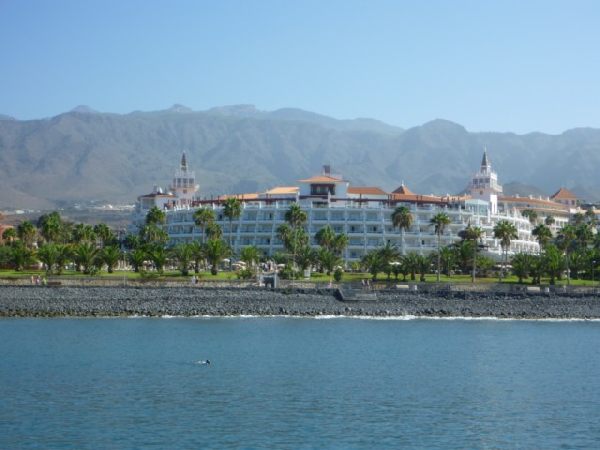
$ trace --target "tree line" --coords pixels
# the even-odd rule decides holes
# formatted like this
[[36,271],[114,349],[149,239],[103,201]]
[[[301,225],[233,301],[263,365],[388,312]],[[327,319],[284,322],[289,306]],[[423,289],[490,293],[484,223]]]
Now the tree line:
[[[183,276],[209,269],[214,276],[226,258],[236,257],[245,263],[245,269],[238,271],[241,277],[252,277],[259,262],[268,260],[256,246],[246,246],[235,256],[233,249],[233,222],[241,217],[242,207],[239,198],[229,198],[223,204],[223,214],[228,220],[229,236],[227,242],[223,238],[223,232],[212,208],[200,208],[194,211],[194,223],[201,231],[201,239],[170,246],[166,226],[166,213],[155,206],[150,209],[141,228],[134,234],[129,234],[119,241],[114,231],[105,224],[92,225],[70,223],[54,212],[40,216],[36,222],[24,221],[16,227],[5,230],[3,234],[4,245],[0,246],[0,265],[21,270],[40,261],[48,274],[61,274],[68,265],[83,273],[92,275],[105,268],[111,274],[120,260],[127,261],[136,273],[150,267],[161,275],[167,265],[175,266]],[[542,221],[534,210],[524,210],[523,215],[529,219],[533,227],[532,234],[540,244],[541,252],[537,254],[518,253],[509,258],[511,243],[518,238],[518,230],[512,222],[500,220],[493,229],[493,236],[499,240],[502,251],[499,280],[506,276],[509,269],[522,282],[529,278],[535,283],[540,283],[542,277],[548,276],[551,284],[566,275],[568,281],[578,278],[593,278],[600,260],[600,238],[596,231],[596,219],[594,213],[576,214],[571,222],[554,235],[550,228],[555,220],[549,216]],[[484,232],[480,227],[468,225],[458,233],[460,239],[450,245],[441,246],[442,237],[452,222],[447,213],[439,212],[428,222],[437,237],[437,250],[429,255],[406,251],[404,235],[412,227],[414,219],[409,207],[398,206],[391,215],[392,226],[401,232],[400,246],[388,242],[366,253],[352,268],[370,273],[374,280],[382,273],[390,277],[425,281],[428,274],[434,272],[438,282],[442,273],[449,277],[456,272],[469,273],[474,282],[476,276],[487,276],[497,262],[482,254]],[[346,265],[343,255],[350,241],[345,233],[336,233],[329,224],[313,235],[318,247],[311,246],[311,237],[306,229],[307,213],[295,202],[285,213],[285,222],[276,229],[284,249],[268,258],[285,267],[280,272],[284,278],[300,278],[307,269],[313,269],[339,280]]]

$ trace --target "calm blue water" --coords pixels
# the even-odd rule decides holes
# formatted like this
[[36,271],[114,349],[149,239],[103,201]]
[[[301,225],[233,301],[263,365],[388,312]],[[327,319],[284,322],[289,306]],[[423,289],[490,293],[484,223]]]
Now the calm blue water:
[[[600,448],[600,322],[556,322],[401,320],[394,321],[341,319],[322,320],[285,318],[175,319],[0,319],[0,448],[345,448]],[[213,363],[208,367],[193,362],[208,357]]]

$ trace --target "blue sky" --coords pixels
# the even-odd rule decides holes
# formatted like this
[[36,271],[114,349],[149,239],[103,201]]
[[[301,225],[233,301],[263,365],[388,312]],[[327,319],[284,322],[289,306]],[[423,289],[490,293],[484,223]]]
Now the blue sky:
[[0,0],[0,112],[25,119],[53,116],[83,103],[101,111],[125,113],[135,110],[158,110],[179,102],[199,111],[217,105],[250,103],[265,111],[285,107],[298,107],[339,118],[372,117],[406,128],[440,117],[463,124],[471,131],[559,132],[577,126],[600,126],[600,1],[355,1],[245,0],[192,1],[60,0],[34,1]]

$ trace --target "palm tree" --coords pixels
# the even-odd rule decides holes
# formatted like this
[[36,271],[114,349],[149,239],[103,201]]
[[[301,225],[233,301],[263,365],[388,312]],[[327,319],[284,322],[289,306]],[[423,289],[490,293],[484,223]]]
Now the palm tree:
[[504,262],[503,269],[500,271],[499,280],[500,282],[505,268],[508,263],[508,251],[511,244],[511,240],[518,238],[518,231],[514,224],[506,220],[501,220],[495,225],[493,230],[495,238],[500,240],[500,244],[502,249],[504,253]]
[[587,223],[592,226],[596,226],[598,221],[596,215],[595,211],[593,207],[589,207],[591,208],[587,209],[585,215]]
[[191,249],[192,255],[192,260],[194,264],[194,271],[197,275],[200,270],[200,263],[204,258],[204,244],[199,243],[198,241],[194,240],[189,244]]
[[206,256],[208,261],[211,266],[211,275],[217,275],[218,271],[218,266],[223,259],[231,255],[231,251],[230,247],[222,240],[220,239],[209,239],[206,244]]
[[362,257],[361,262],[362,267],[369,272],[372,276],[373,281],[377,281],[377,274],[383,270],[384,265],[384,261],[378,249],[373,249],[368,252]]
[[567,277],[567,284],[570,284],[570,269],[569,264],[570,254],[574,247],[576,236],[576,228],[572,225],[565,225],[558,234],[556,238],[556,247],[565,253],[565,258]]
[[417,265],[418,271],[420,274],[420,282],[425,282],[426,280],[426,275],[430,270],[431,266],[431,262],[429,258],[427,256],[423,255],[417,255]]
[[550,284],[553,285],[555,284],[555,279],[560,276],[560,274],[563,268],[563,258],[560,250],[553,244],[549,244],[546,248],[543,257],[543,266],[545,270],[550,276]]
[[543,250],[545,246],[549,243],[552,238],[552,233],[548,226],[544,224],[538,224],[532,231],[532,235],[536,237],[541,249]]
[[211,222],[207,224],[205,229],[208,240],[215,239],[221,239],[223,233],[222,230],[221,226],[219,225],[215,222]]
[[182,275],[183,276],[188,276],[190,263],[193,258],[193,251],[192,247],[190,243],[180,243],[171,249],[171,255],[177,262],[178,268]]
[[128,255],[128,260],[131,265],[136,273],[139,272],[145,261],[149,257],[146,251],[143,247],[139,247],[132,250]]
[[572,220],[573,224],[578,225],[579,225],[585,222],[585,216],[583,213],[579,212],[578,212],[572,216]]
[[143,226],[140,230],[140,239],[146,244],[157,244],[162,245],[166,244],[169,238],[168,233],[160,226],[152,223]]
[[410,252],[403,257],[403,264],[407,272],[410,273],[412,282],[416,280],[416,274],[419,270],[421,261],[419,253],[414,252]]
[[164,211],[160,210],[157,206],[153,206],[146,215],[145,221],[147,225],[154,225],[161,226],[166,223],[166,215]]
[[521,210],[521,215],[529,220],[530,224],[535,224],[538,218],[538,213],[534,210],[530,209],[526,209],[522,211]]
[[35,262],[34,253],[22,240],[18,240],[11,244],[11,259],[16,271],[21,271],[27,266],[31,265]]
[[17,227],[17,235],[20,240],[24,243],[27,248],[32,248],[36,238],[37,233],[37,229],[31,222],[26,220],[20,223]]
[[342,233],[336,235],[334,231],[331,226],[327,225],[316,233],[315,238],[317,244],[338,256],[342,255],[349,242],[348,236]]
[[400,255],[397,249],[396,245],[388,241],[384,246],[379,248],[378,250],[384,262],[384,265],[388,265],[392,262],[400,258]]
[[139,247],[142,244],[140,236],[135,234],[127,234],[124,240],[124,245],[126,249],[132,250]]
[[38,219],[37,224],[38,227],[42,236],[46,242],[57,242],[61,235],[62,225],[62,220],[58,212],[54,211],[54,212],[40,216]]
[[17,232],[15,228],[8,228],[3,232],[2,237],[2,239],[10,243],[14,241],[17,237]]
[[75,247],[74,254],[74,258],[76,263],[82,270],[84,274],[93,274],[98,263],[98,259],[99,251],[93,243],[87,242],[83,242]]
[[93,229],[96,236],[101,242],[102,247],[116,244],[116,237],[114,233],[107,225],[103,223],[98,223],[100,224],[95,225]]
[[287,223],[293,228],[299,228],[303,227],[307,221],[307,213],[301,209],[301,208],[297,203],[293,203],[290,207],[286,212],[284,218]]
[[284,223],[284,224],[279,225],[276,230],[277,235],[279,239],[283,242],[284,247],[291,247],[292,233],[292,229],[288,224]]
[[518,277],[518,283],[522,284],[524,279],[528,277],[531,269],[532,262],[533,256],[525,253],[519,253],[515,254],[511,260],[511,264],[513,273]]
[[594,235],[592,229],[590,225],[586,223],[582,223],[575,228],[576,246],[577,244],[578,249],[582,250],[587,249],[588,245],[593,241]]
[[56,261],[57,273],[59,275],[61,275],[64,268],[69,262],[72,258],[72,249],[71,245],[67,244],[56,244],[57,252],[58,253]]
[[333,229],[330,225],[328,225],[318,231],[315,235],[315,239],[318,245],[326,249],[331,251],[336,237],[336,235]]
[[401,251],[402,255],[405,255],[405,249],[404,232],[411,228],[413,221],[413,217],[409,209],[405,206],[398,206],[393,212],[391,216],[392,224],[393,228],[399,228],[401,232]]
[[206,228],[208,224],[213,223],[215,219],[215,215],[214,210],[207,208],[199,208],[193,214],[195,225],[201,228],[202,234],[202,239],[201,241],[204,245],[206,234]]
[[430,219],[430,224],[435,227],[435,232],[437,236],[437,282],[441,281],[440,280],[440,273],[441,265],[440,260],[441,256],[440,252],[441,242],[441,236],[444,232],[445,228],[452,222],[450,218],[445,212],[440,212]]
[[341,257],[349,243],[349,239],[347,235],[342,233],[335,235],[335,237],[332,246],[331,251],[335,254]]
[[37,252],[37,258],[44,264],[47,274],[51,274],[54,266],[56,265],[59,253],[56,245],[52,243],[46,243],[39,248]]
[[473,242],[473,257],[472,278],[472,282],[475,282],[476,275],[477,257],[478,243],[481,239],[483,235],[483,231],[481,228],[468,224],[466,228],[459,233],[462,239]]
[[120,249],[115,245],[110,245],[103,248],[100,254],[101,261],[107,266],[108,273],[113,273],[115,267],[118,263],[122,255]]
[[299,247],[296,255],[298,267],[301,272],[303,272],[318,262],[318,256],[317,252],[308,245],[304,245]]
[[333,272],[337,266],[341,265],[341,258],[332,252],[325,248],[321,248],[318,254],[319,261],[323,268],[330,277],[329,283],[331,284],[333,280]]
[[160,274],[163,274],[164,267],[167,261],[167,253],[163,245],[157,244],[156,243],[148,246],[147,251],[147,255],[152,262],[156,271]]
[[456,252],[451,246],[447,246],[442,248],[438,252],[441,260],[441,264],[445,270],[446,276],[451,277],[451,271],[456,263]]
[[75,225],[73,229],[72,236],[74,243],[78,244],[86,242],[86,243],[90,243],[96,239],[96,235],[95,235],[93,226],[86,224],[80,223]]
[[259,262],[261,253],[259,249],[255,246],[248,246],[243,248],[240,252],[240,259],[247,264],[248,268],[252,268]]
[[544,222],[546,226],[550,226],[554,224],[555,222],[555,218],[553,216],[549,215],[545,218]]
[[292,275],[296,269],[297,261],[297,250],[303,246],[308,244],[309,238],[304,229],[304,227],[307,221],[307,214],[297,203],[293,203],[286,212],[284,217],[287,224],[283,224],[278,227],[277,232],[278,236],[284,243],[287,249],[292,251],[292,265],[293,263]]
[[544,256],[540,255],[530,255],[531,257],[530,261],[529,272],[532,278],[532,284],[540,284],[542,275],[544,274]]
[[224,204],[223,211],[224,216],[228,218],[229,222],[229,245],[233,250],[233,232],[232,223],[234,219],[238,219],[241,215],[242,210],[242,206],[240,200],[234,197],[231,197],[226,200]]

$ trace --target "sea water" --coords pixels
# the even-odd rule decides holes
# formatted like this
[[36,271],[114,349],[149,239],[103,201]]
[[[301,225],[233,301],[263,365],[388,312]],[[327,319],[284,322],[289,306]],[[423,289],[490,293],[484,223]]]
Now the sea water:
[[[600,322],[569,322],[468,320],[388,320],[272,318],[123,318],[117,319],[0,319],[0,448],[307,448],[600,448]],[[211,365],[197,363],[209,358]]]

